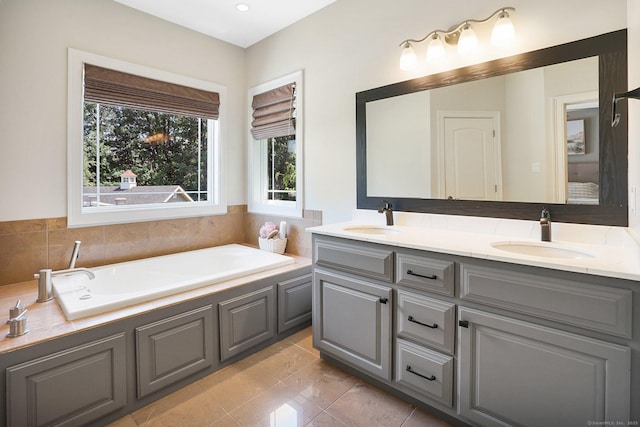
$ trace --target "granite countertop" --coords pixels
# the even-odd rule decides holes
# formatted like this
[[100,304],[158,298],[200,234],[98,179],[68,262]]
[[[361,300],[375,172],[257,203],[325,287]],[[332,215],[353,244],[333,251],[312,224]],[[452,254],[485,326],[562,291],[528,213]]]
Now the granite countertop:
[[[540,241],[538,228],[533,228],[534,232],[522,233],[517,230],[492,227],[486,232],[447,229],[430,226],[401,225],[387,226],[354,221],[310,228],[308,231],[312,233],[401,247],[496,261],[609,277],[640,281],[640,252],[636,243],[623,229],[611,230],[612,226],[600,230],[586,238],[584,234],[580,237],[572,239],[575,234],[580,235],[579,225],[567,225],[559,237],[550,243]],[[561,258],[514,253],[496,248],[492,244],[509,242],[526,245],[547,246],[551,248],[566,249],[583,252],[589,256],[577,258]],[[363,227],[371,227],[382,234],[364,233],[356,230]],[[378,231],[381,229],[397,230],[388,232]]]
[[[147,312],[198,298],[275,275],[285,273],[309,266],[312,261],[308,258],[287,254],[294,259],[294,263],[288,265],[215,284],[160,298],[104,313],[71,321],[67,320],[55,298],[45,303],[36,303],[38,282],[34,280],[4,286],[0,286],[0,342],[0,354],[40,343],[49,340]],[[28,309],[27,322],[29,333],[18,337],[8,338],[9,326],[6,322],[9,317],[9,309],[15,305],[17,300],[21,300],[23,305]]]

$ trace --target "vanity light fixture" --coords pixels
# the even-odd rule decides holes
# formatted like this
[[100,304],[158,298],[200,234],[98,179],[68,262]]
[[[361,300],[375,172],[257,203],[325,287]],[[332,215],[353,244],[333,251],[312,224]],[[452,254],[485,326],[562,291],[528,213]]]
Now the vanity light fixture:
[[445,48],[444,43],[457,46],[458,54],[464,56],[473,53],[477,48],[478,40],[474,30],[472,24],[483,24],[497,17],[491,36],[492,44],[498,47],[506,47],[513,43],[515,36],[514,28],[509,15],[509,11],[515,11],[514,7],[503,7],[496,11],[487,18],[482,20],[468,19],[446,30],[433,30],[423,38],[418,40],[408,39],[399,44],[402,49],[400,61],[400,69],[407,71],[414,69],[417,65],[417,58],[412,43],[420,43],[430,39],[427,51],[427,63],[435,63],[442,61],[445,56]]
[[618,125],[620,120],[620,115],[617,111],[617,102],[622,99],[636,99],[640,100],[640,87],[627,92],[621,93],[615,93],[613,97],[612,104],[612,118],[611,127],[614,127]]

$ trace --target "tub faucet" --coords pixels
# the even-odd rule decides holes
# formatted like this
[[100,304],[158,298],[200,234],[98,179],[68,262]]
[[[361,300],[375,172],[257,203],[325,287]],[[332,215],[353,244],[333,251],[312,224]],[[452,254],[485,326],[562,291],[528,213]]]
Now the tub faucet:
[[79,273],[86,274],[91,279],[96,278],[93,272],[86,268],[78,267],[80,268],[73,268],[55,271],[51,269],[41,269],[38,273],[34,274],[34,279],[38,279],[38,297],[36,301],[40,303],[48,301],[53,298],[52,291],[52,277],[54,276],[66,274],[75,274]]
[[81,241],[77,240],[76,242],[75,240],[73,251],[70,260],[68,269],[72,269],[76,267],[75,266],[77,259],[79,255],[79,250],[81,243]]
[[541,234],[541,241],[547,242],[551,242],[551,224],[550,213],[547,208],[543,208],[541,214],[540,218]]
[[390,226],[394,225],[393,214],[392,204],[387,201],[383,200],[384,206],[377,211],[380,213],[385,213],[386,219],[386,226]]

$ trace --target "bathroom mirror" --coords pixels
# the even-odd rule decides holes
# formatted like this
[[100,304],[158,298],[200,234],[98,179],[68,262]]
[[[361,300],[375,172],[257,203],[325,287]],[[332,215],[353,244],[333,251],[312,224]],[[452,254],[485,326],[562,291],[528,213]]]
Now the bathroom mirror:
[[[485,216],[520,219],[537,219],[543,206],[549,207],[554,221],[627,226],[627,144],[626,105],[620,105],[624,120],[619,129],[610,127],[612,93],[627,90],[626,29],[591,38],[356,93],[357,174],[358,209],[379,209],[383,199],[391,202],[396,210],[416,212]],[[464,134],[452,146],[449,142],[457,129],[474,129]],[[479,135],[480,141],[491,140],[491,144],[472,145],[474,135]],[[456,173],[468,183],[456,182]]]

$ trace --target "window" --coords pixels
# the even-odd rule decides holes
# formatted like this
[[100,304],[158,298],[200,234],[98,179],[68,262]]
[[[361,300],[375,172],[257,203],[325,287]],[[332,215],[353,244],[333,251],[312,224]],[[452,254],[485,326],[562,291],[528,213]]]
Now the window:
[[301,217],[303,208],[302,165],[302,123],[303,102],[302,89],[302,70],[254,88],[249,91],[250,120],[251,126],[249,138],[249,212],[296,217]]
[[226,212],[226,203],[222,189],[221,152],[225,87],[145,67],[70,49],[69,54],[69,114],[68,223],[70,227],[88,225],[142,221],[222,213]]

